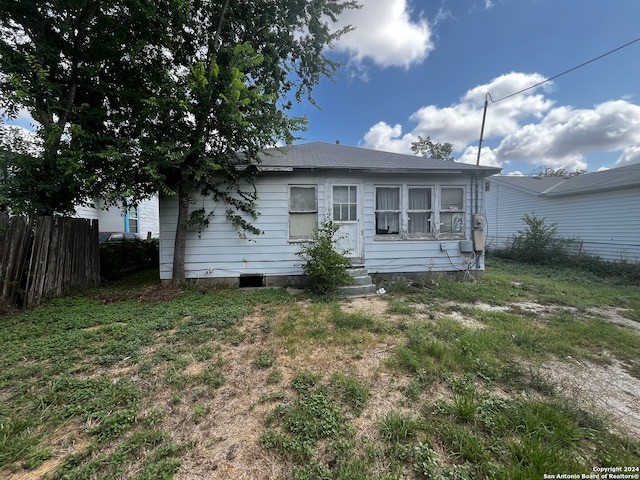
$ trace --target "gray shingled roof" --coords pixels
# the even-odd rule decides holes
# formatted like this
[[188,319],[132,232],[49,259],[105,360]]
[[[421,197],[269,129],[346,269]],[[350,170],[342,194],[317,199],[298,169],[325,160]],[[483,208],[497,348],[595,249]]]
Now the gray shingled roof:
[[517,189],[522,190],[535,195],[542,194],[549,189],[566,180],[561,177],[509,176],[493,176],[490,181],[506,184]]
[[501,168],[493,167],[478,166],[452,161],[445,161],[420,157],[413,155],[406,155],[329,143],[314,142],[310,143],[289,146],[279,149],[267,149],[262,159],[262,167],[271,168],[316,169],[339,169],[360,170],[385,172],[437,171],[441,173],[457,173],[478,171],[490,175],[500,172]]
[[640,163],[603,171],[590,173],[568,177],[532,177],[500,176],[492,177],[492,181],[509,185],[516,188],[527,191],[533,194],[554,197],[578,195],[598,192],[632,188],[640,188]]

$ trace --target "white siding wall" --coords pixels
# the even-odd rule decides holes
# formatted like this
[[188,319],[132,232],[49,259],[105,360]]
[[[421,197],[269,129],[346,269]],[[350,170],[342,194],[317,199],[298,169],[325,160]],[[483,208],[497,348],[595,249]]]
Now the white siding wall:
[[87,219],[94,220],[99,220],[99,213],[100,213],[99,209],[94,206],[79,206],[75,208],[75,213],[74,217]]
[[[99,220],[99,229],[102,232],[119,231],[125,231],[125,215],[122,209],[117,206],[112,206],[107,209],[102,208],[102,202],[95,202],[94,206],[77,206],[74,217]],[[159,201],[157,195],[152,198],[141,202],[138,207],[138,229],[140,234],[143,238],[147,238],[147,232],[151,232],[153,238],[159,237],[160,228],[159,213]]]
[[138,207],[138,218],[139,232],[143,239],[147,237],[149,231],[151,235],[154,239],[159,237],[160,224],[159,217],[159,200],[157,195],[152,198],[141,202]]
[[100,231],[106,232],[115,231],[125,231],[124,214],[119,207],[112,206],[107,210],[101,210],[100,212],[99,227]]
[[640,189],[630,189],[564,197],[535,196],[510,187],[492,182],[490,190],[486,195],[489,240],[495,244],[499,244],[525,227],[522,216],[527,213],[533,213],[539,218],[545,218],[547,224],[557,223],[559,237],[573,238],[583,241],[583,251],[596,255],[607,260],[625,260],[640,262]]
[[[302,275],[301,260],[296,254],[301,244],[288,241],[288,211],[287,207],[288,185],[314,184],[318,187],[318,219],[324,216],[330,193],[329,188],[332,183],[360,185],[364,190],[360,195],[364,200],[364,251],[365,265],[371,273],[394,273],[456,271],[466,269],[472,257],[460,254],[459,240],[391,240],[374,238],[374,185],[410,185],[449,186],[464,185],[466,196],[466,213],[465,230],[467,238],[471,238],[470,226],[473,203],[471,181],[462,179],[429,178],[419,181],[413,176],[396,178],[386,175],[364,181],[362,177],[336,176],[335,172],[326,176],[316,176],[296,174],[262,174],[258,186],[260,217],[251,223],[265,233],[258,236],[247,234],[249,239],[240,239],[225,217],[225,205],[217,205],[209,198],[198,197],[192,209],[204,208],[207,212],[214,210],[209,226],[199,234],[196,229],[188,231],[185,271],[188,278],[236,278],[243,274],[275,276]],[[177,211],[177,199],[172,197],[160,199],[161,234],[160,239],[160,278],[166,280],[171,278]],[[478,264],[481,270],[484,266],[481,258]],[[441,250],[441,242],[447,246],[445,251]]]

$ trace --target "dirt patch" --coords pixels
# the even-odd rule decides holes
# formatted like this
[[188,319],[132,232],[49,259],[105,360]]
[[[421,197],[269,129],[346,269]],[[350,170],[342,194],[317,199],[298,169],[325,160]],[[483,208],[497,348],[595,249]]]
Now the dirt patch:
[[637,330],[640,330],[640,322],[635,321],[628,318],[624,317],[624,313],[630,311],[627,309],[611,307],[598,307],[596,308],[591,308],[587,311],[591,314],[602,318],[606,320],[617,324],[624,325],[628,326]]
[[48,445],[53,454],[53,457],[45,461],[37,468],[33,470],[25,470],[11,474],[0,470],[0,476],[9,480],[39,480],[55,472],[58,467],[62,464],[67,456],[73,454],[78,453],[84,450],[89,446],[90,441],[84,432],[85,428],[83,424],[71,423],[62,428]]
[[628,374],[621,363],[615,360],[609,365],[596,365],[586,362],[581,362],[571,359],[560,361],[548,362],[542,366],[542,371],[559,389],[560,394],[574,401],[580,406],[588,411],[592,411],[611,420],[616,429],[613,433],[624,433],[636,438],[640,438],[640,411],[637,407],[640,401],[640,380]]
[[441,315],[439,318],[445,317],[450,318],[460,323],[464,326],[468,328],[476,330],[485,328],[485,325],[471,317],[456,311],[453,311],[448,314]]
[[99,331],[99,330],[115,326],[123,326],[123,327],[127,326],[127,323],[123,322],[114,322],[110,324],[105,324],[93,326],[91,327],[83,328],[82,331],[88,332]]
[[[354,350],[329,344],[311,345],[305,351],[289,352],[279,338],[270,336],[263,341],[245,342],[235,347],[226,348],[219,354],[224,360],[223,373],[227,382],[217,390],[204,390],[199,394],[192,392],[168,412],[165,426],[177,443],[193,442],[194,446],[183,459],[175,480],[193,480],[205,478],[228,479],[271,479],[287,477],[288,472],[280,457],[262,447],[260,439],[265,427],[265,419],[281,401],[288,402],[293,398],[289,386],[295,375],[304,370],[310,369],[323,375],[323,381],[328,381],[335,371],[357,377],[371,388],[372,395],[362,416],[352,420],[354,428],[360,436],[376,437],[376,421],[383,415],[397,406],[403,395],[403,388],[410,383],[411,377],[388,373],[385,362],[401,339],[387,338],[384,343],[372,342],[359,343]],[[252,363],[263,349],[271,349],[275,354],[274,367],[281,372],[282,378],[278,384],[270,385],[267,378],[271,369],[260,369]],[[387,302],[372,298],[349,299],[344,305],[345,310],[363,310],[378,314],[384,313]],[[264,319],[256,312],[244,319],[241,329],[246,333],[255,332],[258,336]],[[194,416],[195,404],[205,408],[206,414],[199,419]],[[190,374],[201,368],[200,364],[188,368]]]
[[356,297],[346,300],[341,304],[341,308],[346,312],[357,311],[364,311],[376,315],[381,315],[385,313],[388,305],[387,300],[378,295],[372,296]]

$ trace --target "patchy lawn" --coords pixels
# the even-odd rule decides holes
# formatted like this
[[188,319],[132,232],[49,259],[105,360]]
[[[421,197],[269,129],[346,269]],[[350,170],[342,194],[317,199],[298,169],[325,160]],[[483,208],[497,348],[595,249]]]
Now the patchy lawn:
[[640,289],[578,272],[526,267],[491,259],[484,279],[474,283],[437,282],[385,284],[388,295],[322,301],[273,289],[204,291],[195,287],[177,290],[160,287],[149,274],[136,281],[50,301],[37,309],[0,318],[0,477],[13,479],[160,478],[193,479],[212,478],[379,479],[410,478],[543,478],[543,474],[587,474],[595,467],[640,467],[640,330]]

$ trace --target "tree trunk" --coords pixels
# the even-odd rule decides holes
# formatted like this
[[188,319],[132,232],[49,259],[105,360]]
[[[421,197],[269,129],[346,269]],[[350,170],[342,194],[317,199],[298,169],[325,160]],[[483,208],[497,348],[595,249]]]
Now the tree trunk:
[[189,193],[182,185],[178,189],[178,215],[176,227],[176,232],[174,246],[173,268],[172,275],[172,286],[179,286],[185,282],[185,256],[189,209]]

